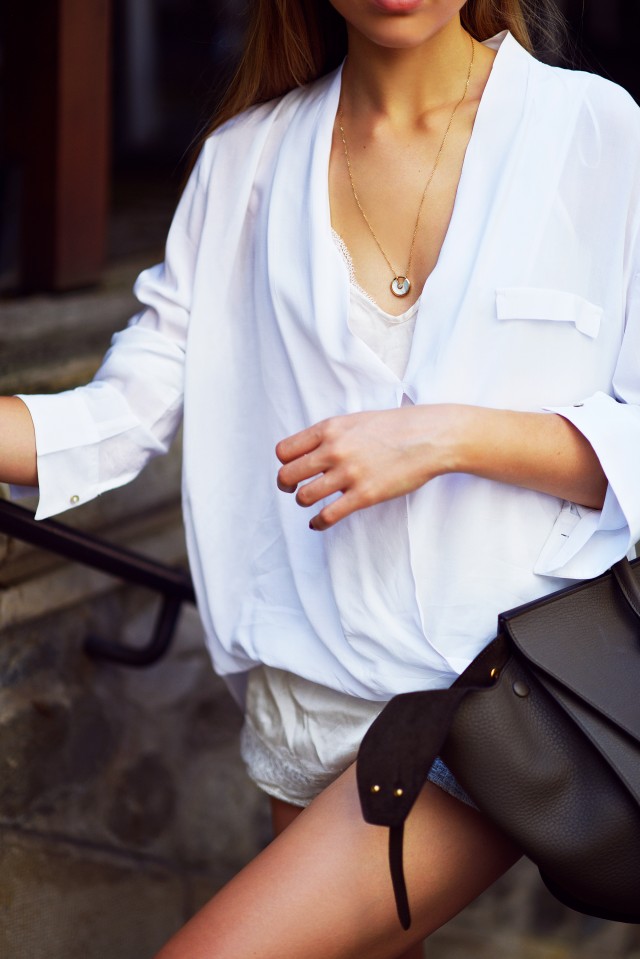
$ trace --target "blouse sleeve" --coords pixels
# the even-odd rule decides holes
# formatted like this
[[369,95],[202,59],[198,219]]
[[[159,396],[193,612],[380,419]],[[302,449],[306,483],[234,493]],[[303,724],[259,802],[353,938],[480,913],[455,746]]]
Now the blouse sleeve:
[[182,418],[185,347],[196,259],[205,216],[206,196],[204,169],[209,151],[206,144],[178,205],[168,237],[164,263],[142,272],[133,290],[142,308],[123,331],[116,334],[93,381],[88,385],[53,395],[21,395],[33,418],[36,440],[39,492],[38,520],[83,503],[134,479],[150,459],[168,450]]
[[549,408],[549,412],[558,413],[571,422],[589,441],[597,455],[608,481],[607,493],[602,510],[592,510],[566,503],[535,567],[535,573],[571,578],[588,578],[598,575],[623,556],[630,553],[640,538],[640,272],[635,272],[632,277],[627,303],[625,332],[613,380],[612,395],[599,392],[574,406]]
[[[586,437],[597,455],[609,484],[602,510],[589,509],[566,502],[535,566],[535,573],[566,578],[590,578],[603,572],[624,555],[631,555],[640,537],[640,110],[627,92],[605,80],[592,75],[586,100],[579,157],[594,178],[591,183],[599,182],[600,207],[610,214],[601,225],[604,232],[619,229],[621,233],[613,247],[620,252],[619,282],[621,295],[614,297],[616,305],[610,307],[620,318],[620,344],[609,383],[572,406],[559,406],[547,409],[566,418]],[[592,223],[598,224],[593,202],[582,193],[574,193],[574,202],[591,211]],[[611,271],[617,269],[613,262],[606,266],[606,283],[614,284]],[[620,189],[608,189],[615,179]]]

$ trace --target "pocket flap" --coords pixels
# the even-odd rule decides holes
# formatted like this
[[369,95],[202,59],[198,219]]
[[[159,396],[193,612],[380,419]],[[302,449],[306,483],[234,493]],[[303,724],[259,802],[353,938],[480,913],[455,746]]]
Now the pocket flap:
[[581,333],[591,338],[597,337],[603,313],[602,309],[579,295],[568,292],[543,288],[527,287],[505,287],[497,289],[496,294],[497,316],[499,320],[523,319],[573,323]]

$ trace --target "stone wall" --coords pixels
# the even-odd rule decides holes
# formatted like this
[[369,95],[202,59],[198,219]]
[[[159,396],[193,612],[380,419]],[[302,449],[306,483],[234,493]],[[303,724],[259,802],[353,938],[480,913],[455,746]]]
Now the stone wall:
[[[268,837],[265,802],[246,778],[236,753],[240,716],[223,683],[212,673],[195,610],[185,606],[171,652],[153,667],[134,669],[88,658],[81,647],[87,635],[99,635],[138,645],[150,637],[158,600],[139,589],[114,587],[105,576],[56,564],[3,586],[0,602],[6,613],[0,646],[0,955],[5,959],[146,959],[206,899],[256,852]],[[165,509],[154,536],[164,558],[177,559],[168,546],[179,537]],[[138,548],[155,540],[149,530],[133,539]],[[27,558],[23,548],[19,557],[24,568]],[[39,616],[28,616],[30,604]]]

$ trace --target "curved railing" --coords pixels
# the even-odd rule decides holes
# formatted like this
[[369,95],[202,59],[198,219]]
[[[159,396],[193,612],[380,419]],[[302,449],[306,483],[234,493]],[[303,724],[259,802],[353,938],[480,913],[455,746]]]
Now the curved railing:
[[130,583],[140,585],[161,595],[162,601],[151,638],[145,646],[133,648],[117,642],[96,637],[88,637],[85,641],[85,651],[90,655],[132,666],[147,666],[157,661],[168,649],[172,640],[180,610],[184,602],[195,603],[193,584],[187,571],[159,563],[133,551],[107,542],[92,534],[76,530],[54,520],[36,521],[32,512],[11,502],[0,500],[0,532],[70,560],[101,571]]

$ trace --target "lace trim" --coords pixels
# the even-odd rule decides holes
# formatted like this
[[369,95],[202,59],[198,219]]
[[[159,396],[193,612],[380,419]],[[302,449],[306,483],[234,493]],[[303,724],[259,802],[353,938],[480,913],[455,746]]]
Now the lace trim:
[[241,732],[241,754],[249,776],[257,786],[269,795],[294,805],[306,806],[339,775],[340,771],[319,771],[315,777],[308,772],[301,760],[297,766],[294,757],[288,756],[265,742],[255,729],[246,716]]
[[335,243],[342,254],[348,269],[349,275],[350,283],[357,287],[367,298],[374,302],[370,296],[361,288],[357,282],[352,259],[349,251],[343,239],[336,231],[332,229],[332,236]]
[[342,237],[336,231],[332,229],[332,236],[335,243],[342,255],[348,271],[350,283],[357,293],[366,300],[388,321],[395,324],[404,322],[412,318],[417,311],[420,303],[420,298],[406,311],[398,316],[388,313],[380,307],[370,294],[361,287],[357,280],[351,255]]
[[[296,767],[294,757],[286,757],[265,743],[246,717],[241,734],[241,754],[246,766],[249,777],[266,793],[290,804],[305,807],[325,788],[340,775],[341,770],[319,772],[316,776],[310,775],[302,767]],[[427,779],[455,798],[477,809],[477,807],[440,758],[436,758],[428,774]],[[350,763],[346,760],[345,767]]]

